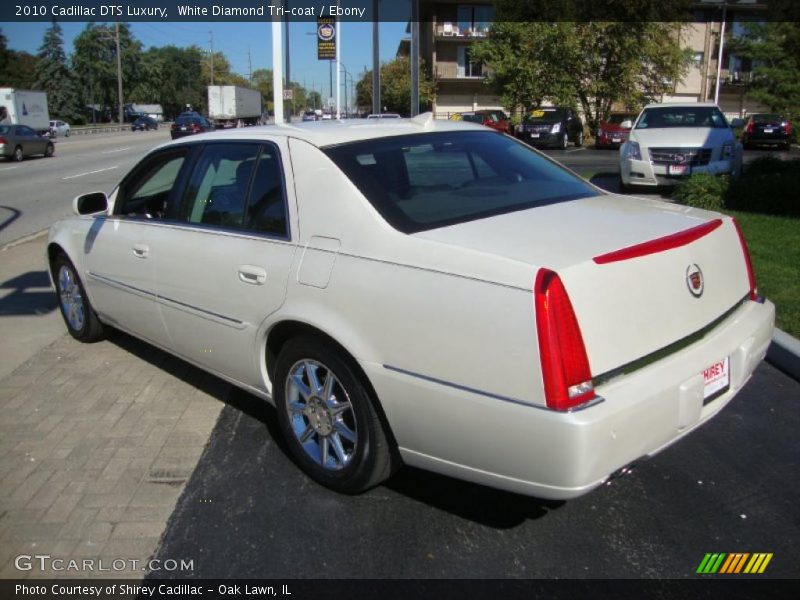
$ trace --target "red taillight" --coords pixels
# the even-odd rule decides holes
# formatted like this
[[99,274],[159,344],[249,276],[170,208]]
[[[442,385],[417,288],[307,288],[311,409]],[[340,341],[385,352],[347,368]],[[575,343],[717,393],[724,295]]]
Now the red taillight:
[[787,121],[784,126],[784,131],[786,135],[789,135],[791,132],[791,123]]
[[748,247],[737,220],[733,219],[733,223],[737,232],[744,257],[750,289],[748,298],[754,301],[758,299],[758,293],[755,275]]
[[0,145],[4,145],[7,141],[4,137],[0,136]]
[[554,272],[547,269],[540,269],[537,274],[534,289],[534,299],[540,356],[546,402],[548,407],[555,410],[563,411],[592,400],[595,396],[591,378],[591,373],[583,339],[570,299],[558,275]]

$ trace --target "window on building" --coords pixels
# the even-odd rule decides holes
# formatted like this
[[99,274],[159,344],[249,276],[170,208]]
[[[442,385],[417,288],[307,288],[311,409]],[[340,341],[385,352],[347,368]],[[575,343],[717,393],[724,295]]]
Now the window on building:
[[488,32],[489,28],[494,17],[494,7],[487,5],[459,5],[457,11],[457,17],[459,30],[462,35],[485,36]]

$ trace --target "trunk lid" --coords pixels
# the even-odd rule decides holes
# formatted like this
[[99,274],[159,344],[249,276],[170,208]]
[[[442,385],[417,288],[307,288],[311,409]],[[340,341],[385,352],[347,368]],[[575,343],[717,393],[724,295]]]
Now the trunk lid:
[[[701,330],[727,312],[748,294],[750,286],[743,252],[733,221],[705,211],[671,205],[658,201],[610,195],[605,195],[521,211],[415,234],[421,238],[524,263],[532,268],[527,286],[531,286],[539,268],[552,269],[560,276],[574,308],[583,337],[593,376],[601,375],[648,355]],[[698,289],[698,272],[703,285]],[[698,371],[707,365],[698,365]]]

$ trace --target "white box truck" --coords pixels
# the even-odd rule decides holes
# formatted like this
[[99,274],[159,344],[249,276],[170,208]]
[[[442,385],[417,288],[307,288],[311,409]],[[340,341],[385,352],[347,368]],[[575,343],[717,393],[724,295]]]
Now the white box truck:
[[208,116],[217,128],[230,127],[239,127],[258,124],[262,114],[262,100],[260,91],[233,85],[223,85],[221,86],[208,86]]
[[50,123],[47,99],[47,94],[42,91],[21,90],[12,88],[0,88],[0,106],[5,107],[8,115],[13,124],[25,125],[30,127],[41,134],[49,133]]

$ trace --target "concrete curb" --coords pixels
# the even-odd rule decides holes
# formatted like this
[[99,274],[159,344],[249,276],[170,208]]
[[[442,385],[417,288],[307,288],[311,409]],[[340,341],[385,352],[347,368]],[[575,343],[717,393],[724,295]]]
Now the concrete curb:
[[776,328],[773,335],[772,342],[767,352],[766,360],[783,371],[796,380],[800,382],[800,341],[783,331]]
[[17,246],[31,241],[48,234],[49,230],[49,227],[38,231],[21,237],[6,243],[0,246],[0,252],[5,251]]

